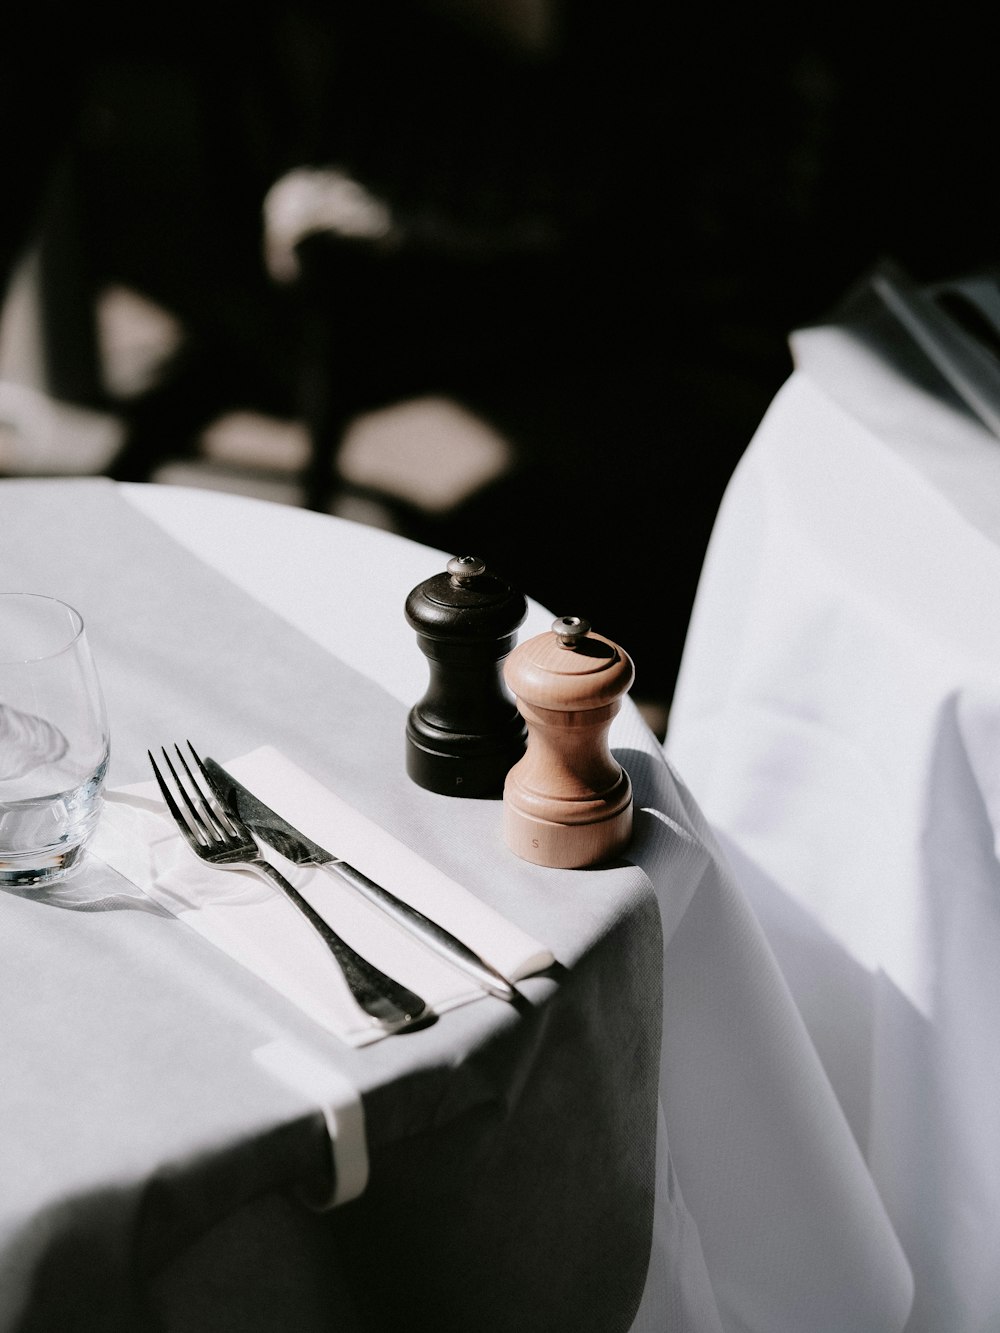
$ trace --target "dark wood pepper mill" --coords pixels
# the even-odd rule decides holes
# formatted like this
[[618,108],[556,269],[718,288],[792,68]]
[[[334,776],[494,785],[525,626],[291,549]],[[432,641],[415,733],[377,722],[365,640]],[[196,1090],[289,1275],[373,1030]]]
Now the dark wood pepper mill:
[[524,753],[527,732],[524,721],[502,678],[502,664],[515,645],[516,633],[527,614],[527,599],[503,580],[487,572],[484,561],[474,556],[457,556],[449,561],[445,572],[424,581],[411,591],[404,606],[406,616],[429,663],[430,679],[426,693],[410,710],[406,730],[406,766],[409,776],[422,787],[441,794],[465,797],[500,797],[508,770]]
[[589,623],[579,617],[565,617],[555,620],[551,631],[528,640],[510,654],[503,672],[529,728],[526,755],[508,772],[504,792],[504,836],[509,847],[521,858],[547,867],[578,868],[598,864],[618,856],[631,840],[633,817],[632,785],[628,775],[611,753],[607,735],[625,694],[634,681],[634,663],[621,647],[590,630]]

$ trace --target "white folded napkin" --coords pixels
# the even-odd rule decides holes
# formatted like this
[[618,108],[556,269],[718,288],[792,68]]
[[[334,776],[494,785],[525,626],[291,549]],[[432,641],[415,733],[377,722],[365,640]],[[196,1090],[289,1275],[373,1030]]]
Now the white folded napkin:
[[[305,919],[276,888],[249,871],[223,871],[199,861],[178,832],[153,781],[107,792],[101,821],[90,850],[167,909],[287,997],[332,1033],[353,1046],[367,1045],[384,1035],[357,1006],[333,957]],[[273,747],[263,747],[223,765],[260,799],[312,838],[454,933],[512,981],[544,969],[554,961],[549,950],[308,775]],[[436,1013],[485,997],[473,980],[419,942],[328,870],[296,866],[265,845],[261,851],[345,940],[384,971],[419,994]]]

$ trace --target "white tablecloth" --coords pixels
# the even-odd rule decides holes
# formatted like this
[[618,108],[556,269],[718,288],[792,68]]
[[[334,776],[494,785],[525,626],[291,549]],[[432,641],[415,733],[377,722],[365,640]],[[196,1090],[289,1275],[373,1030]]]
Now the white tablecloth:
[[[426,687],[426,665],[401,612],[407,591],[442,568],[447,555],[330,517],[207,492],[90,482],[0,484],[0,568],[85,606],[93,644],[110,690],[114,784],[144,779],[144,739],[159,744],[195,715],[225,753],[273,742],[354,800],[552,947],[565,972],[524,981],[529,1019],[490,999],[446,1013],[430,1030],[355,1051],[318,1036],[307,1022],[146,912],[43,912],[24,896],[2,899],[6,941],[19,940],[19,967],[8,966],[0,1060],[19,1073],[0,1093],[2,1171],[15,1185],[0,1216],[1,1328],[26,1329],[67,1273],[118,1316],[135,1305],[108,1297],[154,1272],[155,1313],[167,1329],[218,1331],[221,1307],[240,1330],[284,1327],[268,1309],[275,1267],[246,1257],[269,1252],[294,1272],[297,1328],[371,1329],[401,1288],[440,1311],[440,1328],[619,1330],[900,1332],[910,1309],[910,1272],[864,1161],[761,932],[692,796],[629,701],[615,722],[611,739],[637,790],[637,835],[624,864],[597,872],[551,872],[510,858],[499,836],[499,804],[434,797],[400,778],[404,713]],[[308,1224],[298,1210],[267,1208],[254,1248],[254,1198],[313,1184],[321,1120],[307,1088],[276,1087],[240,1053],[264,1039],[297,1044],[359,1089],[370,1141],[371,1185],[359,1199]],[[166,1027],[139,1002],[135,1019],[122,1011],[123,986],[149,987],[173,1008]],[[38,961],[48,940],[76,1003],[62,1008]],[[32,534],[72,529],[73,559]],[[551,614],[533,604],[523,636],[548,628]],[[662,1038],[649,1085],[650,1038],[659,1026],[662,982]],[[566,1291],[565,1322],[551,1312],[556,1290]],[[163,1243],[167,1259],[157,1267],[142,1248]],[[643,1171],[654,1213],[645,1214]],[[215,1286],[229,1298],[205,1304]]]
[[1000,1328],[1000,685],[1000,443],[961,403],[886,309],[863,289],[831,324],[799,331],[791,338],[796,367],[760,425],[725,494],[705,560],[664,748],[691,785],[770,941],[914,1272],[916,1296],[908,1333],[976,1333]]

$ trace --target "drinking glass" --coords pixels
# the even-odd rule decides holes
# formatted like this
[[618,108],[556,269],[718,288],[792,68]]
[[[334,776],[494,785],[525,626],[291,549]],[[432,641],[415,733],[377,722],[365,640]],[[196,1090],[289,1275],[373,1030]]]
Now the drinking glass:
[[97,826],[109,757],[109,735],[105,704],[80,613],[53,597],[23,593],[0,594],[0,886],[41,886],[67,877],[81,865],[85,845]]

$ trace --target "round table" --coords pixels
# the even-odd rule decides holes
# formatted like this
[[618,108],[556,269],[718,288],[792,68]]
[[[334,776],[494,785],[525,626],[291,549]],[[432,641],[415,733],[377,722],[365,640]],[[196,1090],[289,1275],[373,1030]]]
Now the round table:
[[[0,895],[3,1090],[0,1094],[0,1328],[356,1329],[613,1330],[901,1330],[910,1305],[910,1274],[871,1178],[755,919],[688,788],[629,699],[612,726],[611,745],[635,787],[636,831],[626,859],[591,871],[551,871],[513,857],[500,836],[501,802],[436,796],[408,781],[402,760],[405,713],[426,686],[426,664],[402,613],[406,594],[452,555],[340,519],[212,491],[59,479],[0,482],[0,561],[4,585],[57,594],[82,609],[109,703],[113,790],[149,779],[146,749],[194,733],[216,756],[237,756],[268,742],[552,950],[557,965],[520,981],[523,1008],[487,996],[444,1013],[426,1030],[352,1049],[93,856],[68,896]],[[340,1126],[363,1123],[367,1181],[355,1198],[327,1207]],[[523,636],[548,629],[552,613],[532,603]],[[276,1074],[275,1049],[315,1078]],[[347,1109],[323,1101],[348,1088]]]

